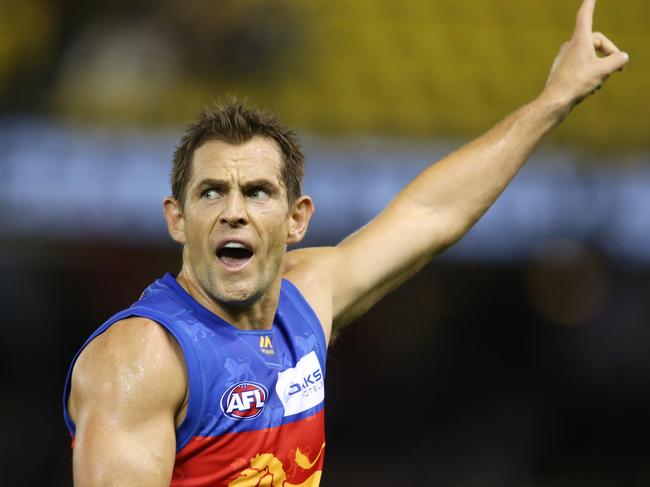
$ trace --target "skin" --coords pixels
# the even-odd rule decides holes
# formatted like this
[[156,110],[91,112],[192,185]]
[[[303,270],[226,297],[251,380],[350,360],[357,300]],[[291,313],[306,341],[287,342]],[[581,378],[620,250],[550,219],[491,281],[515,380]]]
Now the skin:
[[[241,329],[270,328],[277,306],[282,276],[294,282],[319,316],[327,338],[370,308],[379,299],[414,274],[433,257],[460,239],[493,203],[540,142],[579,103],[599,89],[612,72],[623,69],[629,58],[602,34],[591,32],[595,0],[585,0],[580,8],[573,37],[562,46],[542,93],[477,139],[428,168],[398,194],[378,217],[335,247],[302,249],[286,253],[286,245],[302,240],[314,210],[311,200],[304,195],[289,208],[280,175],[281,156],[273,141],[257,137],[237,146],[211,140],[196,150],[184,207],[170,197],[164,200],[164,212],[172,238],[183,245],[183,268],[177,280],[199,303]],[[187,378],[182,355],[176,342],[159,326],[147,319],[133,318],[117,323],[86,347],[73,369],[69,411],[78,428],[73,458],[75,486],[169,486],[175,455],[174,431],[183,419],[187,398]],[[229,269],[215,258],[216,243],[228,238],[245,239],[256,252],[252,261],[240,270]],[[219,183],[206,185],[206,178]]]
[[[186,189],[184,206],[171,197],[166,198],[163,205],[171,237],[183,245],[183,266],[178,278],[179,283],[204,306],[241,329],[270,329],[277,306],[287,244],[299,242],[305,234],[314,207],[309,196],[301,196],[289,210],[286,189],[281,178],[282,158],[281,151],[272,139],[255,137],[239,146],[215,140],[206,142],[194,152],[191,177]],[[246,266],[236,271],[230,269],[216,257],[216,253],[219,243],[232,239],[240,240],[253,250],[254,256]]]

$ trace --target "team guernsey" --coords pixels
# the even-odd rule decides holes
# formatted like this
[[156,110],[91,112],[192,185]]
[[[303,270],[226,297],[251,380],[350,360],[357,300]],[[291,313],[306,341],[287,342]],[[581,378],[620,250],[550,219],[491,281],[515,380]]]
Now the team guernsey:
[[75,426],[67,410],[72,368],[83,347],[117,321],[134,316],[146,317],[160,324],[177,340],[183,352],[188,373],[189,395],[186,417],[176,431],[176,454],[171,487],[262,486],[274,487],[317,486],[321,478],[325,447],[324,430],[324,391],[326,352],[325,337],[316,315],[295,286],[286,280],[282,281],[279,304],[271,330],[257,331],[239,330],[200,305],[177,282],[173,275],[167,274],[147,288],[140,299],[129,308],[115,315],[94,332],[75,356],[69,370],[64,392],[64,418],[74,444]]

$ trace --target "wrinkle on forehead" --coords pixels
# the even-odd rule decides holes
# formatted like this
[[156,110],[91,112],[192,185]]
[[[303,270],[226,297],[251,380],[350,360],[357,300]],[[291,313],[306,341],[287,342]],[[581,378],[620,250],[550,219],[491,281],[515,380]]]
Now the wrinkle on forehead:
[[193,179],[201,179],[206,176],[238,173],[252,177],[266,176],[275,178],[278,183],[282,184],[281,174],[282,164],[282,153],[276,142],[265,137],[256,136],[245,142],[237,145],[218,140],[207,141],[196,150],[193,159]]

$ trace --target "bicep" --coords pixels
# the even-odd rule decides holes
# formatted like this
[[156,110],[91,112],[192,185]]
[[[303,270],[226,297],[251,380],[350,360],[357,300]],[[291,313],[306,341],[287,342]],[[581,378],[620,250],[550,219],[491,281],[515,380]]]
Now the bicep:
[[106,406],[86,409],[82,420],[78,423],[73,456],[73,470],[75,486],[84,487],[111,485],[130,486],[168,486],[171,478],[175,455],[175,433],[172,415],[159,412],[135,424],[113,416]]
[[184,365],[175,348],[175,343],[160,326],[148,320],[133,318],[115,325],[106,332],[93,340],[81,354],[73,370],[70,400],[70,409],[76,424],[73,464],[75,485],[85,487],[109,485],[135,486],[139,485],[158,486],[169,485],[175,457],[175,414],[183,400],[186,384]]
[[435,241],[436,237],[424,223],[431,221],[432,216],[426,214],[418,207],[398,199],[389,205],[378,217],[356,232],[348,237],[335,247],[335,257],[332,261],[333,301],[334,329],[342,327],[359,317],[384,296],[412,276],[428,262],[442,246]]

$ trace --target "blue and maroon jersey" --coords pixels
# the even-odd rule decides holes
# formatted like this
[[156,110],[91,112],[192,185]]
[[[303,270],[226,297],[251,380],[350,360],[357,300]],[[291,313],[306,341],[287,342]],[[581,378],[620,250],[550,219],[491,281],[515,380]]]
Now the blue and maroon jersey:
[[177,341],[183,351],[188,374],[189,396],[186,417],[176,431],[176,457],[171,485],[175,487],[230,486],[244,487],[261,485],[274,487],[317,486],[321,478],[324,453],[324,387],[326,356],[326,342],[322,328],[314,312],[295,286],[283,279],[278,307],[271,330],[251,331],[239,330],[200,305],[177,282],[174,276],[167,274],[147,288],[140,299],[129,308],[115,315],[94,332],[75,356],[69,370],[64,392],[64,419],[74,441],[75,425],[67,411],[71,372],[79,353],[92,340],[117,321],[133,316],[146,317],[162,325]]

